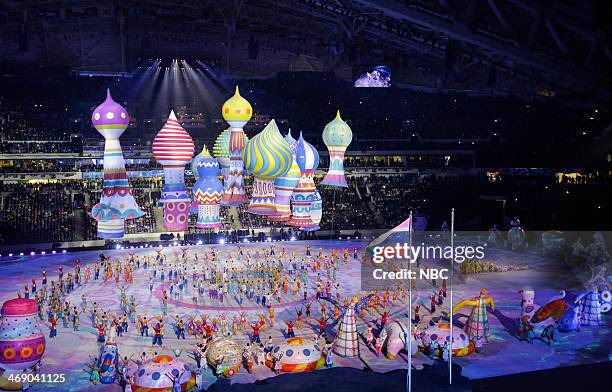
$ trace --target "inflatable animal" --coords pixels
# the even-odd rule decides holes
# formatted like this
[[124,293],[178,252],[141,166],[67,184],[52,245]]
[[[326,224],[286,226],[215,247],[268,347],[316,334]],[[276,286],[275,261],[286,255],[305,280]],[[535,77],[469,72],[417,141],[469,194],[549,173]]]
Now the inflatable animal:
[[408,343],[407,336],[410,335],[411,341],[411,355],[415,356],[418,352],[418,346],[412,334],[408,332],[408,328],[402,324],[396,318],[384,326],[387,333],[387,337],[383,345],[386,351],[387,358],[392,359],[401,351],[404,350],[408,353]]

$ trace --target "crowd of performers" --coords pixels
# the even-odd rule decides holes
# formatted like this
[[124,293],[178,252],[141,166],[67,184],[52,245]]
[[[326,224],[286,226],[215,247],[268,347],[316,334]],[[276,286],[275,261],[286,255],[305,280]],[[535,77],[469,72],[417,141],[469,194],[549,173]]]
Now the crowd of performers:
[[[50,338],[57,338],[58,323],[77,332],[82,321],[90,323],[96,332],[96,343],[121,342],[121,337],[133,329],[143,339],[150,339],[152,347],[174,349],[165,344],[169,325],[178,340],[195,339],[193,355],[199,368],[206,368],[207,342],[216,337],[248,337],[244,350],[244,366],[250,373],[255,365],[263,364],[265,355],[278,343],[266,331],[276,326],[286,338],[316,330],[315,339],[321,339],[328,366],[332,366],[331,342],[325,341],[330,325],[341,317],[343,306],[347,308],[354,293],[343,293],[337,274],[342,265],[358,258],[359,250],[333,250],[326,255],[321,248],[316,255],[309,244],[300,256],[272,244],[264,248],[252,249],[239,246],[221,254],[215,247],[203,251],[177,248],[172,255],[165,255],[163,247],[152,254],[139,255],[135,254],[112,258],[103,254],[96,263],[82,267],[78,259],[70,272],[64,273],[64,267],[59,267],[57,281],[48,280],[46,271],[42,271],[42,287],[38,288],[36,280],[17,295],[35,299],[39,306],[39,319],[48,322]],[[363,305],[357,310],[362,316],[369,314],[377,326],[375,334],[377,341],[384,339],[384,328],[391,306],[407,304],[407,291],[399,287],[394,290],[378,291],[360,294]],[[119,292],[120,309],[105,309],[82,294],[80,303],[74,303],[67,299],[70,292],[91,282],[95,282],[112,287]],[[136,271],[145,279],[150,298],[159,297],[159,309],[139,305],[134,295],[128,295]],[[231,312],[204,312],[194,315],[169,314],[168,305],[172,300],[182,303],[232,308]],[[291,319],[277,321],[274,304],[293,303]],[[95,363],[92,367],[92,382],[98,382],[99,375]],[[440,292],[440,297],[433,296],[431,300],[438,304],[446,293],[445,286]],[[382,342],[378,342],[375,349],[379,355]],[[249,306],[250,311],[238,311],[243,306]],[[252,312],[252,307],[259,307],[261,311]],[[277,363],[281,358],[272,358]],[[129,369],[126,362],[123,370]]]

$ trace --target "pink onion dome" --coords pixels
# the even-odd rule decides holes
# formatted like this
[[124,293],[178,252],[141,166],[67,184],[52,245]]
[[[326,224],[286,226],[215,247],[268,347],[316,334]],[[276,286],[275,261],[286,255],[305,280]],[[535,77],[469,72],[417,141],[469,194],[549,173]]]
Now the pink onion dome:
[[157,134],[153,142],[152,147],[155,158],[162,166],[182,166],[191,161],[195,148],[194,142],[191,137],[179,123],[174,112],[175,111],[171,111],[170,115],[164,126]]

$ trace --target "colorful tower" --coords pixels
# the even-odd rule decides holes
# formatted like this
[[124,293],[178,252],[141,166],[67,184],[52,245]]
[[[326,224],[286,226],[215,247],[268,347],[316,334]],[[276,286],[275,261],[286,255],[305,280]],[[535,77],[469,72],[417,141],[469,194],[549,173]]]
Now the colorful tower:
[[328,123],[325,127],[323,133],[323,141],[328,148],[330,160],[330,164],[328,172],[323,180],[320,184],[333,186],[348,187],[344,174],[344,168],[343,163],[345,151],[352,141],[352,130],[345,121],[343,121],[338,110],[335,119]]
[[323,209],[322,202],[322,198],[318,190],[315,187],[315,189],[309,214],[313,223],[313,226],[306,226],[302,227],[302,230],[307,231],[315,231],[320,229],[319,223],[321,222]]
[[229,146],[230,166],[224,190],[223,203],[225,205],[237,206],[247,201],[244,184],[243,171],[243,164],[242,153],[246,143],[243,127],[250,119],[252,115],[252,108],[250,103],[240,95],[238,86],[236,86],[235,95],[225,102],[222,108],[222,115],[231,128]]
[[190,162],[194,152],[195,146],[191,137],[179,123],[173,111],[171,111],[168,120],[156,136],[153,142],[152,147],[155,158],[164,168],[164,184],[160,201],[164,206],[164,227],[169,231],[187,231],[189,206],[191,202],[188,191],[185,186],[184,179],[185,165]]
[[[218,137],[215,140],[213,147],[213,155],[217,160],[220,166],[221,172],[225,186],[229,184],[227,180],[229,173],[230,164],[229,141],[231,133],[231,127],[228,127],[226,130],[222,131]],[[224,192],[225,194],[225,187]]]
[[356,325],[355,312],[355,307],[358,301],[358,297],[354,297],[351,304],[346,311],[340,323],[336,341],[333,351],[340,356],[345,357],[356,357],[359,355],[358,336]]
[[268,220],[272,222],[284,222],[290,219],[291,213],[291,209],[290,202],[293,191],[299,182],[301,172],[296,160],[297,142],[291,135],[291,128],[285,137],[285,139],[289,144],[292,156],[292,163],[288,172],[283,176],[277,177],[274,183],[274,206],[276,210],[276,214],[268,217]]
[[129,117],[125,108],[115,102],[112,98],[108,88],[106,100],[102,104],[95,108],[92,117],[92,122],[97,131],[105,138],[105,145],[103,163],[104,178],[102,196],[98,204],[94,205],[91,212],[91,216],[98,221],[98,238],[123,238],[125,220],[137,218],[144,215],[138,206],[131,192],[125,168],[125,164],[119,139],[129,124]]
[[196,227],[201,228],[216,228],[222,226],[220,215],[220,203],[223,192],[223,186],[218,178],[219,172],[219,164],[216,159],[211,156],[205,145],[202,152],[194,158],[194,164],[199,175],[198,179],[193,187],[193,195],[198,204],[198,215]]
[[310,215],[310,210],[314,201],[316,188],[313,180],[315,172],[319,162],[319,155],[316,149],[309,143],[305,141],[301,132],[298,141],[296,156],[296,160],[301,172],[300,180],[291,197],[292,209],[292,216],[286,224],[299,227],[303,230],[316,227]]
[[245,149],[244,158],[244,168],[252,173],[254,177],[253,190],[248,212],[260,215],[276,215],[276,210],[274,203],[275,198],[274,187],[274,182],[277,177],[284,176],[289,170],[291,166],[292,160],[291,150],[289,144],[281,135],[273,118],[268,125],[258,134],[251,139]]

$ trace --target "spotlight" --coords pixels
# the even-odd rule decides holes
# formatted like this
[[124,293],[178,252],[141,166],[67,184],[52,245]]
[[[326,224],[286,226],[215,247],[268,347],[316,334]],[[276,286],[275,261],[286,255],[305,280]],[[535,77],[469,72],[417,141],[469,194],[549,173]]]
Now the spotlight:
[[9,253],[9,257],[12,257],[14,255],[11,253]]
[[196,243],[199,245],[202,245],[203,241],[202,243],[202,240],[200,240]]
[[30,252],[31,257],[32,256],[35,255],[35,252]]
[[272,240],[269,236],[267,239],[268,242],[271,242]]
[[290,239],[290,241],[295,241],[296,239],[295,235],[294,237],[293,235]]
[[46,253],[47,252],[43,251],[42,250],[41,255],[45,255]]
[[249,241],[246,237],[243,241],[244,243],[248,243]]
[[64,250],[61,252],[65,254],[65,253],[68,251]]
[[224,243],[225,245],[225,239],[221,238],[219,241],[219,244],[223,245]]
[[23,256],[25,254],[22,252],[21,251],[20,256]]
[[55,249],[53,252],[52,250],[52,254],[56,254],[56,253]]
[[120,249],[120,245],[116,245],[116,249]]
[[177,242],[176,241],[172,244],[175,246],[177,246]]

